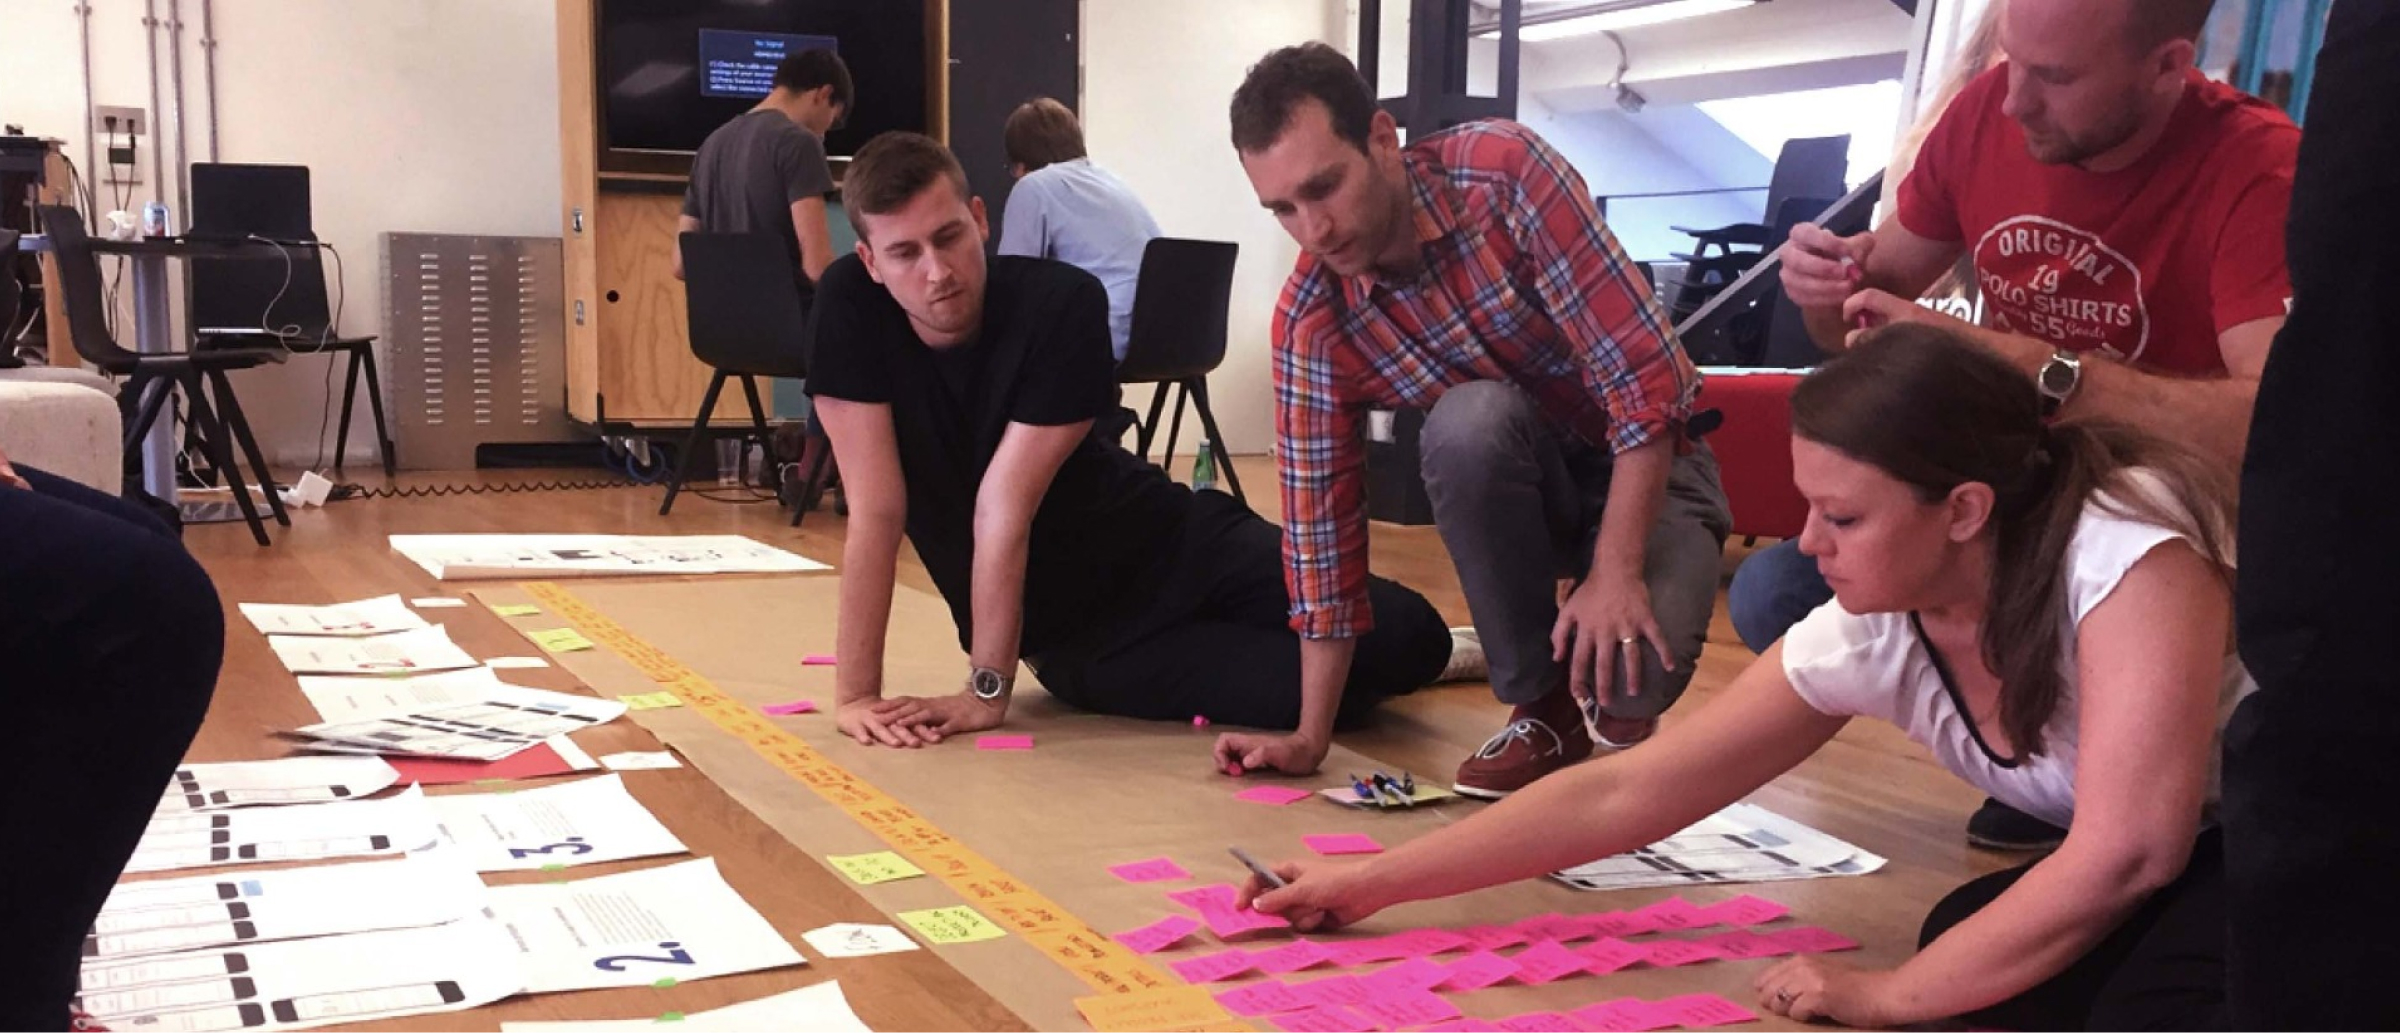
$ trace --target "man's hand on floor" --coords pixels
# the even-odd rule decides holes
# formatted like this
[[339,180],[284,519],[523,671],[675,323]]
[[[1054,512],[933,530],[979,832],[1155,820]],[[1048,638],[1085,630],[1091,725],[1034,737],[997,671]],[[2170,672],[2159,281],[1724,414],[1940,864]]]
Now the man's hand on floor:
[[1214,755],[1217,768],[1229,775],[1239,775],[1251,771],[1269,769],[1292,775],[1308,775],[1317,771],[1329,749],[1329,742],[1296,732],[1278,735],[1246,733],[1228,733],[1221,735],[1215,743]]
[[0,487],[12,488],[23,490],[31,490],[30,483],[20,476],[10,463],[5,453],[0,451]]
[[904,697],[895,699],[867,698],[837,704],[835,711],[837,726],[843,733],[863,745],[881,745],[899,748],[912,748],[926,745],[929,740],[918,728],[926,700]]
[[990,703],[964,691],[955,695],[911,699],[920,706],[911,721],[916,733],[938,743],[943,737],[973,733],[999,727],[1005,719],[1005,700]]

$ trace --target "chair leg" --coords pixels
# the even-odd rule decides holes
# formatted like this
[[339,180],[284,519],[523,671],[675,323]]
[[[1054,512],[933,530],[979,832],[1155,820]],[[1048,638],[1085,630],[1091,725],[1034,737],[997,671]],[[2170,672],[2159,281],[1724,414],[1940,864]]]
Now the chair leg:
[[831,444],[820,424],[812,418],[807,431],[808,445],[804,446],[804,452],[812,453],[812,457],[803,473],[801,504],[795,505],[791,526],[795,528],[799,527],[809,506],[808,500],[817,498],[824,489],[824,478],[833,461]]
[[713,375],[678,460],[676,472],[668,484],[659,512],[660,517],[666,516],[683,485],[691,476],[697,456],[704,442],[709,440],[709,424],[711,415],[727,378],[726,372],[718,371]]
[[354,402],[360,376],[360,352],[351,349],[348,353],[347,368],[339,418],[335,425],[336,437],[334,456],[334,470],[339,471],[345,470],[347,441],[354,409]]
[[249,425],[225,371],[217,370],[208,373],[220,421],[227,427],[233,444],[238,446],[251,465],[257,482],[266,495],[270,510],[279,525],[290,527],[290,518],[276,487],[271,471]]
[[1170,384],[1157,384],[1155,388],[1147,418],[1141,423],[1137,437],[1137,456],[1147,463],[1149,448],[1162,417]]
[[[770,430],[755,377],[745,374],[740,377],[752,421],[753,431],[763,449],[771,447]],[[741,456],[737,461],[737,469],[747,468],[748,446],[745,441]]]
[[271,545],[271,539],[235,463],[227,429],[217,418],[209,405],[201,375],[195,370],[179,378],[185,389],[191,412],[190,423],[197,429],[224,486],[232,492],[234,500],[260,546]]
[[1188,386],[1179,383],[1174,385],[1177,392],[1172,416],[1167,425],[1167,434],[1159,464],[1163,468],[1168,468],[1171,476],[1172,472],[1170,465],[1174,460],[1174,448],[1179,434],[1181,421],[1184,417],[1185,405],[1190,396],[1190,391]]
[[130,400],[133,404],[133,412],[126,418],[123,448],[128,455],[137,455],[141,440],[155,423],[167,399],[175,389],[174,380],[152,379],[137,373],[129,382],[121,398]]
[[371,344],[362,344],[353,354],[363,369],[368,390],[370,413],[374,423],[383,468],[387,478],[396,477],[396,449],[387,428],[377,364]]
[[1195,407],[1208,437],[1209,445],[1221,473],[1239,500],[1247,501],[1220,431],[1213,417],[1205,377],[1195,377],[1188,382],[1195,398]]

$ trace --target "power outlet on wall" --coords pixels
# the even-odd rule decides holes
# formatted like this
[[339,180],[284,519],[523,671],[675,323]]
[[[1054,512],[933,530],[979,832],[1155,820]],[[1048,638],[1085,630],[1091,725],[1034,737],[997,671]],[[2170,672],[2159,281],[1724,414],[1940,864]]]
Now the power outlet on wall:
[[101,178],[102,183],[113,185],[137,185],[142,182],[139,170],[139,160],[142,148],[136,144],[137,139],[147,135],[148,125],[145,110],[137,107],[101,105],[95,107],[94,124],[90,129],[103,148],[102,160],[105,171]]
[[100,105],[95,108],[95,121],[93,129],[104,140],[110,135],[112,124],[114,133],[121,135],[144,136],[149,131],[145,109],[137,107]]

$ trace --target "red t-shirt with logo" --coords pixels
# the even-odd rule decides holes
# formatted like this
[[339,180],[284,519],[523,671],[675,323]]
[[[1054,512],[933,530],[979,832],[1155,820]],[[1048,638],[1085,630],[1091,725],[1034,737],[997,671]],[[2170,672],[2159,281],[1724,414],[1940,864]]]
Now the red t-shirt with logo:
[[2216,338],[2226,328],[2286,313],[2290,293],[2283,236],[2299,139],[2299,129],[2275,107],[2194,72],[2168,127],[2155,145],[2130,167],[2102,174],[2033,160],[2020,125],[2002,112],[2009,72],[2005,64],[1977,78],[1955,99],[1932,131],[1899,194],[1898,219],[1908,231],[1932,241],[1962,243],[1974,265],[1987,325],[2077,351],[2093,350],[2159,372],[2203,376],[2227,371]]

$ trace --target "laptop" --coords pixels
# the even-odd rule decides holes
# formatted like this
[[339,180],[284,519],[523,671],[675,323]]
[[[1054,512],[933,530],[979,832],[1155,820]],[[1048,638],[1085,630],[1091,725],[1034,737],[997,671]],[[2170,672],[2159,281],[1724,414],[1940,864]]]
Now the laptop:
[[195,163],[190,166],[192,208],[185,238],[203,242],[238,242],[256,236],[278,241],[314,241],[307,166],[221,163]]

